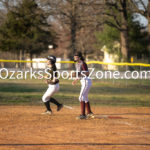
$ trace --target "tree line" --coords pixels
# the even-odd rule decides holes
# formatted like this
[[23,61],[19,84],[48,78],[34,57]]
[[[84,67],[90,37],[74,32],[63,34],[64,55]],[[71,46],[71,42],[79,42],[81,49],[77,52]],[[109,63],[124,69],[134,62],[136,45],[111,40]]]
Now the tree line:
[[[35,53],[38,57],[42,53],[46,53],[49,49],[49,45],[53,45],[56,50],[56,55],[65,55],[69,58],[72,58],[74,53],[78,50],[82,51],[84,55],[93,54],[93,57],[97,58],[101,53],[100,49],[105,45],[110,48],[110,53],[115,53],[121,57],[120,61],[130,61],[130,57],[135,55],[142,54],[148,56],[150,62],[150,0],[80,0],[13,0],[0,0],[0,51],[8,51],[15,53],[19,56],[28,53],[31,59]],[[140,22],[135,19],[139,14],[145,17],[148,22],[148,26],[143,26]],[[113,49],[113,45],[117,41],[121,44],[120,51]]]

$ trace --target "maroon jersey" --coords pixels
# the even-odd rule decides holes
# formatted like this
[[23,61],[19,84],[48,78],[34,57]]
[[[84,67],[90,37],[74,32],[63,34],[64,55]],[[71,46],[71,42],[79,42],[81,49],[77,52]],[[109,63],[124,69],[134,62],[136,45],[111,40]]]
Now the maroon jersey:
[[82,61],[81,63],[76,63],[76,67],[75,65],[76,69],[76,72],[77,70],[80,74],[82,71],[87,72],[88,72],[88,67],[86,63]]

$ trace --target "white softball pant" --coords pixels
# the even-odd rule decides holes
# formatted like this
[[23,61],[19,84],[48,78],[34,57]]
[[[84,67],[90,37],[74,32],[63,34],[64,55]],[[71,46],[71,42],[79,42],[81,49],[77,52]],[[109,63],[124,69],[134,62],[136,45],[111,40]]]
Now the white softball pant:
[[90,88],[92,84],[92,83],[91,79],[85,78],[87,79],[82,79],[80,80],[81,84],[81,89],[79,99],[80,103],[82,101],[88,102],[88,95]]
[[42,98],[42,101],[45,102],[49,101],[52,95],[57,92],[59,91],[59,83],[58,83],[54,85],[50,85],[49,83],[47,91],[45,93]]

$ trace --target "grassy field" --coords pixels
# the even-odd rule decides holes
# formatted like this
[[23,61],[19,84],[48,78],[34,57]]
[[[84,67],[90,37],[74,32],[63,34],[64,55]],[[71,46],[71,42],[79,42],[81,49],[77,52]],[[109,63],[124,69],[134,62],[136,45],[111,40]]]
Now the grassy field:
[[[144,106],[149,107],[150,105],[150,80],[127,80],[129,81],[121,80],[93,80],[93,84],[90,92],[89,97],[90,100],[93,105],[108,106]],[[45,82],[41,80],[31,80],[27,79],[29,80],[0,80],[0,105],[42,105],[41,98],[47,88],[47,84],[43,83]],[[55,99],[56,98],[61,102],[65,104],[72,105],[77,105],[79,104],[78,100],[78,96],[80,91],[80,84],[79,82],[76,86],[72,86],[71,83],[73,81],[67,80],[61,80],[60,83],[60,92],[55,95]]]

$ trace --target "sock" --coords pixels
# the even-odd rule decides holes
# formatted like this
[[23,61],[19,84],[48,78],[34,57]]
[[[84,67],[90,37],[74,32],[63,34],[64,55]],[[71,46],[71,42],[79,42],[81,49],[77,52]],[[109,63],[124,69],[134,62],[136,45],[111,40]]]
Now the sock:
[[43,103],[45,104],[47,110],[50,111],[51,111],[50,105],[49,101]]
[[87,114],[92,113],[90,106],[90,102],[87,102],[86,105],[87,110]]
[[80,102],[81,108],[81,115],[85,115],[85,102],[83,101]]
[[51,97],[50,100],[50,102],[54,103],[55,105],[60,106],[61,104],[55,99]]

